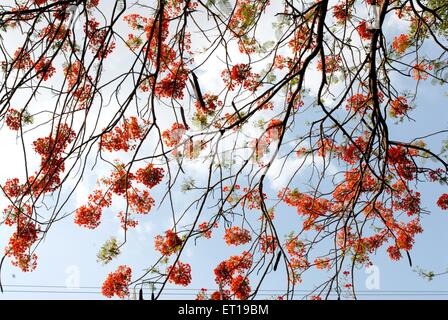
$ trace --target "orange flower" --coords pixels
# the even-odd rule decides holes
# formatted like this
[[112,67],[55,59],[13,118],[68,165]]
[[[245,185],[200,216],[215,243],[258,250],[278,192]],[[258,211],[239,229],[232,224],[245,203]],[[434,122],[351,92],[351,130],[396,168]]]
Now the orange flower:
[[248,243],[252,239],[249,231],[245,229],[240,228],[237,226],[233,226],[230,228],[226,229],[224,237],[224,239],[227,245],[234,245],[236,246]]
[[115,272],[109,274],[102,286],[102,294],[107,297],[110,298],[115,295],[120,298],[123,298],[129,295],[129,291],[128,286],[131,280],[132,274],[132,269],[124,265],[120,265]]
[[427,71],[433,70],[431,66],[424,63],[418,63],[414,65],[413,70],[413,78],[418,81],[421,80],[427,80],[429,76],[429,75]]
[[185,264],[179,261],[178,261],[174,267],[172,266],[168,267],[167,271],[166,271],[169,276],[169,282],[173,283],[178,285],[187,286],[190,284],[192,279],[191,274],[191,268],[189,264]]
[[394,38],[394,40],[392,44],[392,48],[394,49],[396,53],[401,54],[403,54],[407,49],[410,45],[409,36],[405,34],[402,34]]

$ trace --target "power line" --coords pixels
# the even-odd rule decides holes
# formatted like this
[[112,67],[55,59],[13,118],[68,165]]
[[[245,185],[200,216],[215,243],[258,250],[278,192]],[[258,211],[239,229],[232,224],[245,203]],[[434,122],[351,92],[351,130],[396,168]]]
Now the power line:
[[[71,287],[59,285],[35,285],[13,284],[8,285],[3,285],[3,287],[8,288],[8,287],[15,288],[40,288],[63,289],[71,290],[90,289],[102,289],[98,286],[89,286]],[[427,293],[448,294],[448,290],[381,290],[377,290],[374,289],[370,290],[358,290],[355,292],[362,293],[423,293]],[[216,288],[164,288],[164,291],[193,291],[197,292],[203,289],[207,289],[208,291],[219,290]],[[261,289],[257,292],[272,292],[281,293],[288,291],[285,289]],[[293,292],[311,292],[316,289],[294,289]]]

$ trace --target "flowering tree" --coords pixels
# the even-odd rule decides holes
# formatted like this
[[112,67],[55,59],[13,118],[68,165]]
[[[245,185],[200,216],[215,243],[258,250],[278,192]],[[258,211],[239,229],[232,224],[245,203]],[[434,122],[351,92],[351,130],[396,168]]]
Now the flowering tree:
[[[23,152],[23,175],[2,181],[1,190],[8,203],[0,223],[13,228],[1,265],[8,261],[27,273],[37,267],[38,245],[60,219],[72,219],[80,228],[96,229],[104,219],[117,215],[125,235],[123,241],[112,238],[104,244],[97,256],[104,264],[113,260],[127,243],[127,236],[143,217],[163,207],[172,214],[172,226],[153,240],[158,257],[145,272],[132,272],[131,266],[123,265],[105,279],[102,289],[104,296],[127,297],[130,286],[157,285],[156,299],[168,283],[187,287],[192,280],[192,268],[184,252],[187,244],[206,245],[209,238],[220,237],[224,245],[240,247],[240,254],[223,257],[220,264],[207,266],[216,281],[216,292],[199,291],[198,299],[246,299],[256,297],[262,282],[278,269],[284,268],[285,299],[294,297],[294,289],[310,269],[326,270],[327,276],[308,296],[315,299],[327,298],[334,289],[339,296],[345,290],[356,296],[354,267],[370,264],[372,253],[388,254],[391,260],[410,259],[416,235],[423,232],[421,221],[426,206],[421,200],[420,186],[438,181],[446,189],[448,166],[446,128],[429,128],[424,136],[396,129],[413,120],[421,87],[431,80],[436,91],[447,85],[447,30],[448,2],[435,0],[284,0],[161,0],[155,1],[43,0],[8,0],[0,4],[0,43],[2,67],[0,94],[0,120],[5,130],[14,134]],[[70,200],[85,177],[101,170],[105,170],[83,205],[73,208]],[[189,194],[190,203],[182,210],[174,206],[174,199],[181,191]],[[435,204],[442,210],[448,210],[448,193],[440,188]],[[185,168],[192,162],[200,165],[201,177],[191,176]],[[294,228],[286,238],[277,230],[285,222]],[[281,185],[268,183],[283,175]],[[282,213],[291,209],[296,212],[293,217]]]

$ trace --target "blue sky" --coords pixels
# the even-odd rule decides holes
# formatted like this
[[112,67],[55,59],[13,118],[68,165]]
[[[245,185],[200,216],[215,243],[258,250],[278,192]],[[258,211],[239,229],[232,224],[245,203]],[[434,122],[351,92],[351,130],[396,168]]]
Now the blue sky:
[[[101,226],[96,231],[86,230],[74,224],[72,215],[54,225],[38,249],[38,269],[31,273],[23,273],[6,262],[1,274],[5,292],[0,295],[0,299],[102,299],[100,288],[108,273],[115,270],[118,265],[125,264],[130,265],[136,278],[160,256],[154,251],[154,236],[162,233],[170,227],[171,213],[166,203],[140,219],[140,226],[128,233],[128,240],[120,256],[105,267],[96,261],[96,255],[103,243],[112,236],[123,237],[115,216],[121,205],[119,201],[110,209],[104,212]],[[383,247],[371,258],[379,278],[379,289],[370,289],[365,283],[369,276],[363,267],[359,269],[356,276],[359,298],[448,298],[448,291],[440,292],[447,289],[448,276],[442,276],[432,281],[428,281],[418,276],[409,265],[407,259],[391,262]],[[411,253],[413,264],[429,270],[442,271],[448,268],[447,241],[448,213],[440,210],[435,204],[437,197],[447,189],[436,184],[419,184],[423,206],[432,213],[422,218],[422,223],[425,233],[417,235],[415,245]],[[199,239],[196,246],[192,241],[187,246],[181,261],[191,263],[193,283],[186,289],[169,286],[162,298],[193,298],[200,288],[215,288],[213,269],[221,261],[232,255],[241,253],[246,247],[228,248],[222,240],[222,227],[211,240]],[[391,139],[406,141],[447,127],[448,117],[446,87],[433,85],[429,81],[420,83],[419,96],[415,103],[417,107],[411,114],[415,121],[408,121],[390,126]],[[81,185],[63,212],[68,213],[86,201],[86,197],[93,188],[96,180],[106,174],[110,168],[105,166],[97,166],[92,170],[86,171]],[[8,141],[8,156],[0,158],[0,167],[9,168],[0,174],[3,180],[22,170],[22,166],[16,157],[20,157],[20,144],[11,133],[4,133],[2,128],[1,141]],[[300,228],[301,224],[294,209],[282,205],[276,212],[276,225],[281,236]],[[285,290],[285,275],[281,263],[279,269],[268,276],[263,285],[260,298],[270,298]],[[217,75],[213,66],[220,61],[213,57],[198,73],[206,89],[212,91],[217,90],[221,84],[212,78]],[[298,299],[306,291],[311,290],[329,276],[324,271],[312,271],[305,275],[302,283],[296,287]],[[285,183],[284,176],[276,177],[275,168],[279,168],[278,163],[274,164],[274,172],[268,175],[267,191],[270,196],[277,194],[277,187]],[[204,165],[199,160],[185,166],[187,175],[193,177],[199,182],[204,182]],[[193,195],[181,193],[177,188],[174,195],[173,204],[176,212],[183,212]],[[311,96],[319,83],[319,73],[311,71],[306,80]],[[115,57],[111,56],[109,73],[122,65],[125,53],[120,50]],[[403,30],[403,26],[388,21],[386,34],[397,35]],[[0,247],[5,247],[11,231],[4,226],[0,226]],[[394,82],[401,88],[414,87],[414,80],[396,77]],[[310,172],[306,167],[294,178],[293,185],[303,183]],[[158,205],[166,186],[161,184],[151,193]],[[167,112],[160,110],[161,121],[168,125],[173,121]],[[273,35],[272,29],[267,23],[262,30],[266,39]],[[434,138],[431,142],[437,152],[440,145],[440,140]],[[433,43],[424,48],[426,54],[432,54]],[[259,216],[259,212],[248,212],[252,221]],[[114,112],[112,107],[104,114],[105,118]],[[294,168],[294,162],[288,162],[289,168]],[[212,212],[206,212],[203,221]],[[191,211],[186,220],[192,217]],[[298,132],[292,132],[291,137]],[[149,293],[149,287],[144,292]]]

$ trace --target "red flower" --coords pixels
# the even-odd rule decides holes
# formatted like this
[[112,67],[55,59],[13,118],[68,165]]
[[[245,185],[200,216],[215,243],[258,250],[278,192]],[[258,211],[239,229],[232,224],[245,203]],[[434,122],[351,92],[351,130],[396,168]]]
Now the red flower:
[[8,179],[3,187],[3,189],[6,195],[11,198],[15,198],[21,196],[24,191],[24,186],[20,184],[19,180],[18,178],[14,178],[12,179]]
[[448,210],[448,194],[444,193],[439,198],[437,202],[437,205],[443,210]]
[[152,188],[160,183],[164,176],[164,169],[160,168],[155,168],[153,164],[148,164],[146,167],[138,170],[137,171],[135,175],[137,181],[143,184],[149,188]]
[[234,90],[236,85],[242,85],[244,89],[250,90],[251,91],[255,91],[259,85],[257,79],[259,75],[251,72],[251,67],[246,64],[237,64],[232,67],[229,72],[228,68],[222,72],[222,76],[224,81],[226,85],[229,90]]
[[33,62],[29,53],[24,49],[20,47],[15,52],[12,64],[13,68],[19,70],[26,70],[30,69],[33,65]]
[[[340,56],[338,55],[336,56],[326,56],[325,59],[325,73],[332,73],[337,71],[340,70],[341,66],[341,64],[340,66],[342,60]],[[317,69],[320,71],[324,70],[323,69],[323,65],[322,60],[319,60],[317,65]]]
[[176,146],[180,143],[182,138],[186,131],[186,129],[184,125],[179,123],[174,123],[170,129],[165,130],[162,134],[162,138],[165,143],[168,147],[174,147]]
[[52,65],[50,60],[43,58],[41,58],[35,65],[34,67],[37,75],[37,78],[46,81],[50,78],[55,74],[56,70]]
[[239,256],[231,256],[229,259],[222,262],[215,268],[214,272],[216,277],[215,280],[217,284],[229,284],[235,273],[242,273],[247,270],[251,268],[253,257],[249,252],[245,251]]
[[[36,261],[38,256],[29,253],[32,245],[38,240],[38,235],[39,229],[34,222],[28,220],[27,216],[21,212],[16,213],[16,220],[17,228],[10,238],[9,243],[5,250],[8,257],[14,257],[12,264],[20,268],[24,272],[28,272],[34,270],[37,265]],[[27,210],[31,210],[29,206]],[[30,215],[30,212],[26,213]],[[8,217],[9,220],[12,217]]]
[[282,134],[283,132],[283,121],[278,119],[274,119],[269,122],[266,132],[268,141],[274,140],[278,140]]
[[367,23],[366,21],[362,21],[356,28],[361,38],[365,40],[370,40],[372,37],[372,32],[367,27]]
[[92,52],[99,59],[105,59],[111,53],[112,53],[115,48],[115,44],[112,40],[107,46],[109,39],[107,38],[108,32],[107,27],[100,27],[100,23],[93,18],[90,18],[84,27],[85,34],[88,40],[88,46]]
[[107,297],[110,298],[115,295],[120,298],[123,298],[129,295],[129,291],[128,286],[131,280],[132,274],[132,269],[124,265],[120,265],[115,272],[109,274],[102,286],[102,294]]
[[251,291],[251,287],[249,285],[249,280],[241,275],[237,276],[231,280],[230,285],[230,289],[238,299],[242,300],[246,300],[248,298]]
[[129,119],[125,119],[123,124],[120,128],[119,126],[115,127],[113,131],[105,133],[101,138],[100,146],[102,150],[115,151],[119,151],[121,150],[127,152],[129,149],[133,149],[135,147],[132,143],[142,138],[143,128],[139,125],[136,117],[130,117]]
[[199,224],[198,228],[201,232],[203,236],[207,239],[210,239],[212,235],[212,231],[211,229],[212,227],[217,228],[218,226],[218,224],[216,223],[212,226],[210,226],[208,222],[204,222],[200,224]]
[[351,14],[351,7],[348,7],[348,5],[346,1],[343,2],[338,4],[333,7],[333,14],[338,23],[339,22],[344,22]]
[[285,245],[287,250],[290,255],[298,257],[303,255],[305,252],[305,247],[302,241],[301,241],[296,238],[292,238],[287,240]]
[[264,235],[260,237],[261,252],[266,253],[272,253],[276,250],[277,246],[277,240],[272,236],[268,236]]
[[391,246],[389,247],[388,247],[387,251],[389,255],[390,259],[395,260],[397,260],[401,259],[401,254],[399,248],[396,246]]
[[183,242],[178,235],[174,232],[168,229],[165,233],[165,237],[158,235],[155,238],[155,249],[161,253],[163,255],[169,256],[174,253],[181,249]]
[[237,226],[233,226],[230,228],[226,229],[224,237],[224,239],[227,245],[233,245],[237,246],[240,245],[245,244],[251,241],[251,236],[249,231],[245,229],[240,228]]
[[155,89],[155,94],[159,97],[171,98],[176,99],[182,99],[184,95],[183,92],[186,86],[186,82],[188,78],[188,69],[181,63],[175,63],[167,76],[157,83]]
[[189,264],[185,264],[179,261],[178,261],[175,267],[171,266],[167,268],[167,274],[169,274],[169,282],[173,283],[178,285],[187,286],[190,284],[192,279],[191,274],[191,268]]
[[196,108],[198,112],[209,115],[213,114],[218,107],[222,107],[223,103],[220,101],[218,96],[206,93],[203,97],[204,105],[203,107],[199,101],[200,100],[196,100],[195,105]]
[[412,180],[415,176],[416,168],[413,162],[409,158],[409,154],[408,150],[401,146],[391,146],[388,151],[388,162],[401,178],[408,180]]
[[409,106],[406,98],[402,96],[399,96],[399,97],[391,102],[391,108],[390,112],[393,117],[405,116],[410,108]]
[[329,258],[318,258],[314,260],[314,264],[317,269],[323,269],[330,268]]
[[126,195],[126,190],[130,189],[132,184],[132,180],[135,178],[134,175],[126,170],[124,164],[118,163],[110,178],[102,180],[104,183],[110,185],[110,190],[114,193],[118,195]]
[[111,195],[109,192],[105,194],[99,190],[95,190],[88,198],[88,203],[78,208],[75,213],[75,223],[81,226],[85,227],[89,229],[94,229],[99,226],[101,218],[102,212],[102,208],[111,206]]
[[39,6],[44,4],[49,0],[33,0],[33,3]]
[[150,212],[155,202],[156,201],[152,198],[147,190],[140,192],[138,189],[134,188],[130,191],[127,194],[127,198],[129,205],[131,209],[134,212],[138,214],[146,214]]
[[339,146],[337,149],[338,153],[338,157],[342,160],[348,163],[353,165],[359,161],[362,154],[366,149],[367,145],[362,136],[355,138],[354,144],[352,143],[348,143],[347,145],[343,146]]
[[427,71],[433,70],[431,66],[424,63],[418,63],[414,65],[413,70],[413,76],[415,80],[427,80],[429,76],[429,75]]
[[11,108],[10,110],[9,108],[6,118],[6,124],[10,129],[15,131],[19,131],[22,123],[22,117],[20,112],[16,110]]
[[371,107],[371,99],[367,96],[358,93],[347,99],[347,103],[346,108],[348,110],[352,110],[356,112],[365,112],[365,110]]
[[102,213],[102,209],[100,207],[96,207],[89,204],[88,205],[84,205],[80,207],[76,210],[75,216],[75,220],[74,222],[79,225],[90,229],[95,229],[100,223]]
[[301,54],[302,49],[312,49],[316,47],[316,42],[314,36],[313,38],[313,33],[309,28],[309,27],[305,25],[300,25],[297,29],[293,37],[289,42],[288,44],[291,48],[293,52],[294,53],[296,53]]
[[394,38],[394,40],[392,44],[392,47],[396,53],[401,54],[403,54],[407,49],[410,45],[409,36],[405,34],[402,34]]
[[72,96],[76,98],[76,102],[78,103],[81,108],[84,108],[93,94],[92,86],[91,83],[92,79],[87,73],[85,68],[79,60],[73,63],[64,67],[64,74],[66,75],[67,83],[68,90],[71,91]]
[[419,192],[415,192],[415,194],[411,192],[404,197],[402,197],[397,200],[393,202],[393,205],[394,209],[399,210],[406,212],[408,216],[411,216],[420,213],[421,209],[420,204],[420,194]]
[[230,300],[230,291],[228,290],[222,290],[222,293],[218,291],[213,292],[211,295],[210,299],[213,300]]
[[99,5],[99,1],[101,0],[87,0],[86,8],[87,7],[89,9],[91,9],[98,6]]
[[34,193],[38,195],[41,193],[54,191],[61,182],[60,175],[65,169],[63,154],[68,145],[74,140],[76,136],[74,131],[65,123],[60,125],[52,130],[52,135],[43,138],[39,138],[33,142],[34,149],[41,157],[41,168],[37,173],[36,171],[37,177],[30,177],[29,183],[33,188]]

